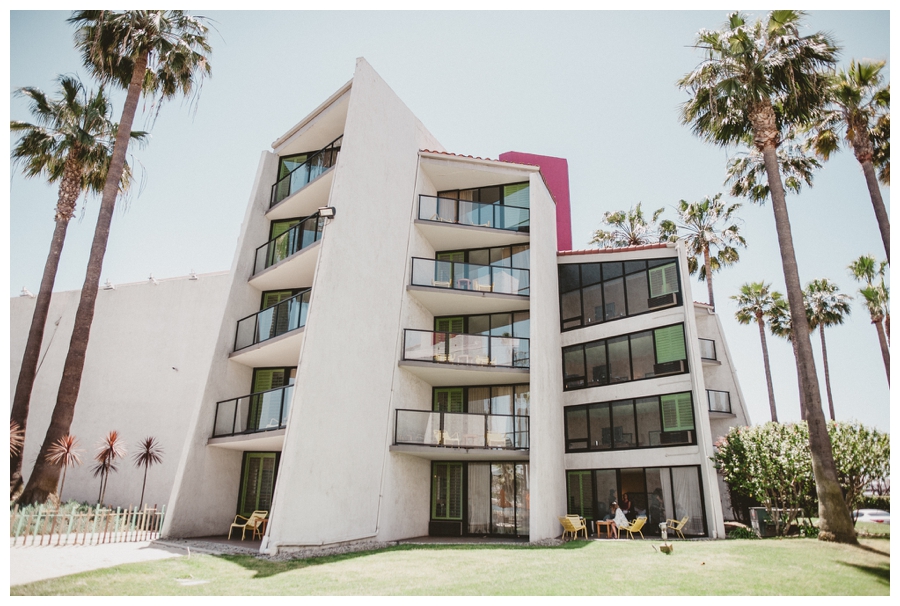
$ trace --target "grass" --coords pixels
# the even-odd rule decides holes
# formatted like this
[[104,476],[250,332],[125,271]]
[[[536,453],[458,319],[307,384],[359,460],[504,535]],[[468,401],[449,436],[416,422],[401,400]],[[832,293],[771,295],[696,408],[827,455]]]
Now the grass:
[[674,554],[668,557],[652,549],[660,541],[574,541],[558,547],[479,545],[404,545],[381,550],[294,561],[270,561],[247,556],[215,556],[197,555],[116,567],[13,587],[10,595],[890,595],[889,541],[884,538],[862,538],[858,547],[826,543],[806,538],[758,540],[676,541]]

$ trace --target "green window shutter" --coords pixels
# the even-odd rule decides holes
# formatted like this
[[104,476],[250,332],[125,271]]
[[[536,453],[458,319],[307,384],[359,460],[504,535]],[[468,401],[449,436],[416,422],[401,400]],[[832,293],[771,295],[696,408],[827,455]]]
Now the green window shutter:
[[277,454],[273,453],[244,453],[244,473],[242,481],[240,504],[238,513],[246,517],[256,510],[262,510],[269,511],[271,507],[271,501],[274,490]]
[[441,388],[434,391],[434,411],[459,413],[463,412],[463,388]]
[[449,261],[457,263],[465,263],[465,251],[456,251],[454,252],[447,252],[437,253],[436,259],[442,261]]
[[519,184],[509,185],[504,186],[503,204],[513,206],[525,208],[529,208],[530,204],[529,187],[529,183],[523,183]]
[[653,298],[672,293],[676,293],[679,291],[677,277],[677,271],[675,262],[661,267],[650,268],[649,272],[650,286],[650,297]]
[[683,393],[661,396],[662,411],[663,431],[694,430],[691,392],[685,392]]
[[567,513],[580,515],[587,520],[593,520],[592,503],[592,480],[590,471],[569,471],[567,479],[567,488],[568,496]]
[[274,221],[271,223],[270,234],[270,240],[286,232],[295,225],[299,224],[300,220],[295,219],[291,220],[279,221]]
[[457,334],[463,333],[463,317],[455,317],[453,318],[435,318],[435,332],[447,332]]
[[273,389],[274,376],[277,370],[273,369],[260,369],[254,371],[254,375],[252,393],[257,393]]
[[654,330],[656,345],[656,355],[658,364],[686,359],[686,350],[685,346],[683,325],[677,325]]
[[462,500],[462,463],[442,463],[434,462],[433,467],[432,508],[432,519],[441,520],[461,520],[463,507]]
[[290,289],[285,291],[272,291],[264,293],[263,300],[263,304],[261,309],[265,309],[274,305],[293,296],[295,294]]

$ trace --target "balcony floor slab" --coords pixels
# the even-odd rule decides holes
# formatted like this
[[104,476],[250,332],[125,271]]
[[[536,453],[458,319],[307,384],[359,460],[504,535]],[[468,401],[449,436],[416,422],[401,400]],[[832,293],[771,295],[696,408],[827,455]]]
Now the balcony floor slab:
[[301,350],[305,327],[297,329],[261,342],[231,353],[228,359],[253,368],[293,366],[297,366]]
[[436,251],[505,246],[517,244],[527,244],[530,239],[529,233],[487,227],[463,225],[452,223],[416,219],[414,223]]
[[389,452],[403,454],[431,460],[474,461],[529,461],[529,450],[495,449],[453,447],[431,446],[424,446],[405,444],[397,444],[389,446]]
[[285,428],[273,430],[219,437],[209,438],[207,442],[208,446],[233,450],[246,451],[282,451],[284,442]]
[[530,299],[526,296],[496,293],[410,285],[406,290],[436,316],[441,315],[488,313],[499,313],[513,311],[520,311],[529,309]]
[[512,384],[530,382],[530,370],[526,368],[515,368],[468,364],[453,364],[411,360],[400,360],[399,366],[417,376],[433,386],[478,385]]
[[305,288],[311,286],[322,240],[320,239],[290,256],[252,276],[249,281],[250,285],[262,291],[298,288]]

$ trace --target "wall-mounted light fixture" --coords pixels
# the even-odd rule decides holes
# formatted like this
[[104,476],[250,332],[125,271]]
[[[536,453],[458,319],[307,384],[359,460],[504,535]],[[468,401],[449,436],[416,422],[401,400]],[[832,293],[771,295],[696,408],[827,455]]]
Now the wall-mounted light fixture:
[[116,287],[112,284],[109,277],[103,286],[104,291],[105,290],[115,290]]
[[325,218],[335,218],[335,207],[320,207],[318,210],[319,216]]

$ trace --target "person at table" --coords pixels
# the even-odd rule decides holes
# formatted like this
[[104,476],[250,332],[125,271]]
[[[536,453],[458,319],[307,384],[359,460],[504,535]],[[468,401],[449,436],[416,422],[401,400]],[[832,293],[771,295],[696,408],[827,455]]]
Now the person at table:
[[628,493],[623,493],[623,496],[621,500],[621,508],[626,516],[630,512],[632,508],[632,504],[628,496]]

